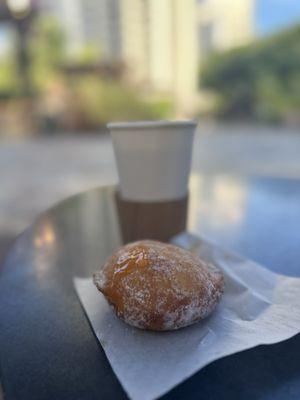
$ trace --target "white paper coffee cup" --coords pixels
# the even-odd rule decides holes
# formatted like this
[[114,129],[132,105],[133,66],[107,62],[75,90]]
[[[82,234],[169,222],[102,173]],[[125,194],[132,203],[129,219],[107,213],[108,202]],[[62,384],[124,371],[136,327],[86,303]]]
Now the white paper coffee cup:
[[147,202],[177,199],[185,197],[187,193],[189,173],[190,173],[193,138],[196,127],[195,121],[142,121],[140,122],[109,123],[108,128],[111,132],[119,177],[121,196],[127,200]]

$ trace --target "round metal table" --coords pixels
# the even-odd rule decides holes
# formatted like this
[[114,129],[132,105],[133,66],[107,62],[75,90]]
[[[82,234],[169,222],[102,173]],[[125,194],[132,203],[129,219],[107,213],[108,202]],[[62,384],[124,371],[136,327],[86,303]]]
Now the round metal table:
[[[79,194],[64,201],[41,215],[34,224],[15,240],[0,270],[0,374],[6,400],[125,399],[126,395],[114,375],[82,309],[73,287],[73,276],[89,276],[121,241],[114,199],[114,187],[104,187]],[[192,179],[190,202],[189,229],[213,240],[263,264],[272,270],[294,276],[300,275],[300,181],[272,179],[254,179],[243,180],[230,176],[206,176],[194,175]],[[218,360],[205,368],[166,395],[164,399],[291,399],[300,399],[300,334],[291,339],[275,345],[259,347]]]

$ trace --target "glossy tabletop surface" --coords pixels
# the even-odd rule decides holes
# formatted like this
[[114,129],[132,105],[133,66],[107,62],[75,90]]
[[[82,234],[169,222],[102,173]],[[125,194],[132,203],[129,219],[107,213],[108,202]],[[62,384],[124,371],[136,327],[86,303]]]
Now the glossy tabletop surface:
[[[0,374],[6,399],[50,399],[125,399],[126,395],[114,375],[99,344],[92,331],[74,290],[73,276],[89,276],[121,241],[114,199],[114,187],[106,187],[89,191],[70,198],[44,213],[33,225],[17,238],[0,269]],[[275,271],[293,276],[300,276],[300,181],[269,179],[254,179],[243,180],[230,176],[207,176],[193,175],[191,182],[189,229],[262,264]],[[216,361],[167,394],[163,399],[300,399],[300,334],[289,340],[275,345],[262,346]]]

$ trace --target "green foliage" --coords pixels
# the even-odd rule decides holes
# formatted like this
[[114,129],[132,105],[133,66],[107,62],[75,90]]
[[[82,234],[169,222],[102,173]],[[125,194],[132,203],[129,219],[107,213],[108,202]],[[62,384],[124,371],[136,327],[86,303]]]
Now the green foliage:
[[[65,42],[63,32],[58,23],[53,19],[48,16],[46,17],[40,17],[36,20],[28,40],[28,48],[30,63],[30,77],[35,91],[41,91],[48,80],[54,75],[58,65],[65,59]],[[20,90],[19,86],[20,82],[18,74],[16,47],[14,45],[14,51],[9,53],[5,59],[1,60],[0,67],[0,95],[3,98],[14,97],[18,94]],[[17,40],[17,35],[15,35],[13,40]]]
[[18,91],[17,78],[17,73],[15,64],[10,56],[6,58],[8,59],[2,61],[0,65],[0,99],[2,100],[12,98],[16,96]]
[[87,120],[89,120],[92,126],[99,126],[104,125],[110,121],[144,119],[148,120],[166,117],[170,111],[172,105],[167,101],[155,101],[143,100],[140,95],[132,89],[120,84],[120,82],[110,81],[104,81],[95,77],[90,77],[78,78],[78,77],[68,81],[68,86],[77,100],[77,103]]
[[89,64],[94,63],[99,61],[100,56],[99,47],[95,44],[91,43],[87,45],[86,45],[84,49],[79,53],[74,61],[79,63],[82,64]]
[[201,72],[201,83],[203,87],[214,90],[218,95],[218,114],[225,117],[238,117],[253,118],[268,121],[281,121],[296,113],[300,106],[300,25],[285,32],[263,40],[258,41],[250,45],[221,54],[216,54],[209,59]]
[[[127,86],[121,82],[121,78],[113,80],[108,79],[95,74],[81,73],[67,75],[61,67],[65,65],[87,65],[99,62],[99,49],[93,44],[89,45],[79,54],[71,56],[66,53],[65,38],[62,28],[56,20],[47,16],[37,18],[32,27],[28,42],[29,60],[30,58],[29,70],[30,78],[37,108],[36,115],[40,113],[39,117],[42,127],[50,122],[59,130],[67,129],[69,122],[73,129],[95,129],[109,121],[143,119],[154,119],[167,117],[171,109],[171,103],[167,101],[157,101],[145,99],[142,93]],[[5,101],[16,96],[19,92],[20,81],[18,78],[16,54],[12,54],[5,60],[0,62],[0,99]],[[61,96],[65,96],[63,102],[65,106],[57,112],[57,106],[61,101]]]
[[[0,62],[0,100],[6,100],[11,99],[18,96],[18,89],[19,83],[17,66],[15,60],[16,58],[15,53],[15,49],[11,45],[6,54],[2,55]],[[10,35],[6,34],[6,38],[7,40],[11,39],[13,41],[16,36],[12,30],[11,30],[9,34]]]
[[62,29],[56,20],[48,16],[44,17],[39,17],[35,24],[33,34],[29,43],[29,48],[31,64],[31,77],[35,88],[39,90],[43,88],[46,81],[55,74],[58,66],[62,64],[66,57],[65,52],[65,37]]

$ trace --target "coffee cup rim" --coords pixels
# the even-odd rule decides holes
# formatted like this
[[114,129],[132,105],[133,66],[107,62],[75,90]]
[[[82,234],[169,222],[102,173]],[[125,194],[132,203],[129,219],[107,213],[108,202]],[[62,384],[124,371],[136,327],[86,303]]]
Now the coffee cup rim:
[[114,130],[135,129],[143,129],[164,128],[168,127],[173,128],[196,127],[198,123],[194,120],[157,120],[153,121],[139,121],[117,122],[112,122],[107,124],[107,128],[110,130]]

